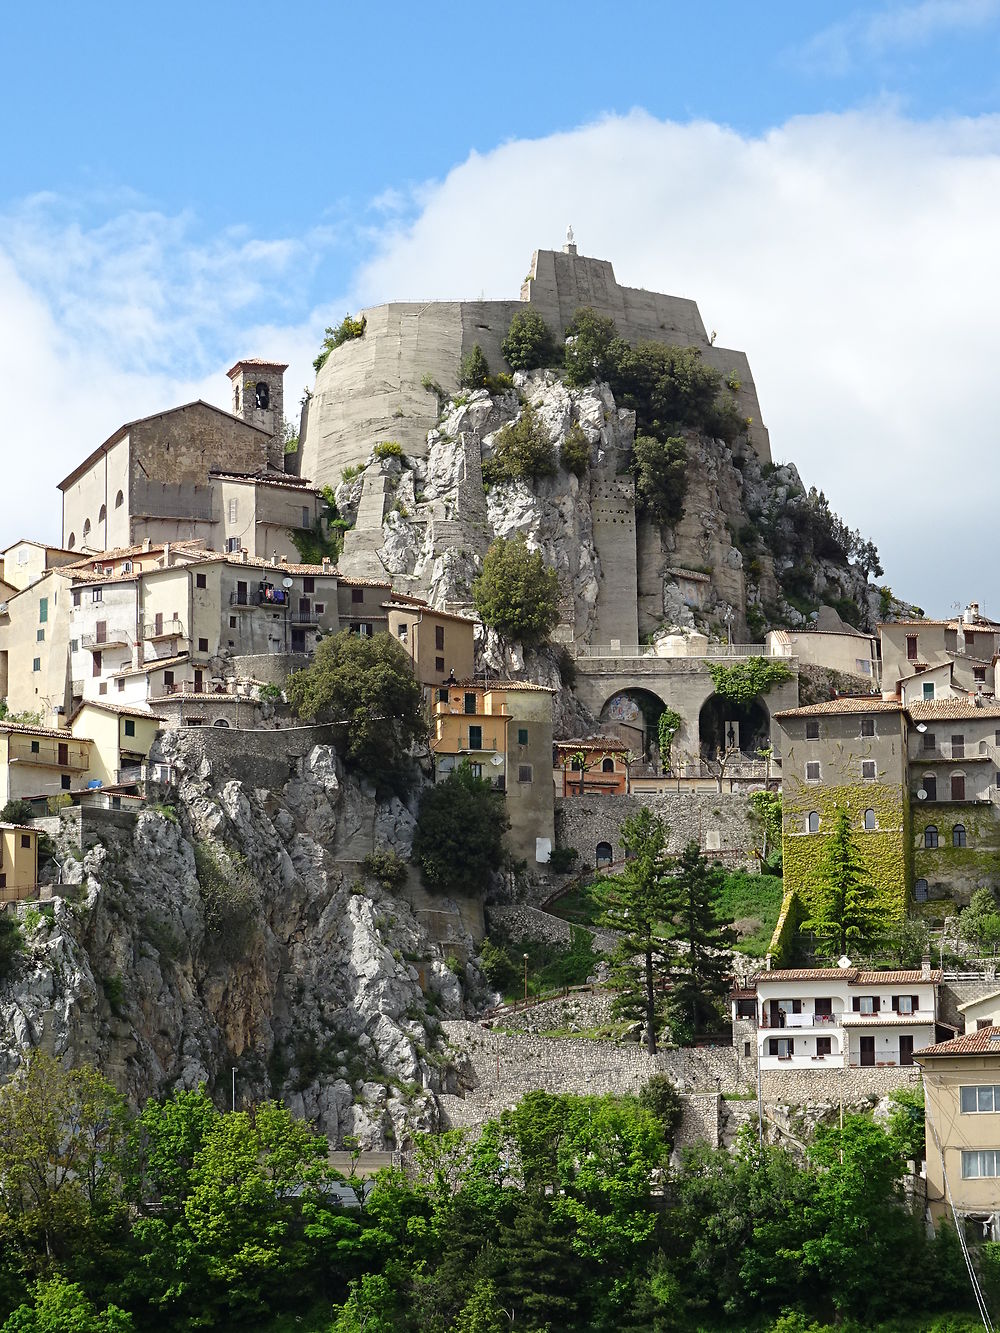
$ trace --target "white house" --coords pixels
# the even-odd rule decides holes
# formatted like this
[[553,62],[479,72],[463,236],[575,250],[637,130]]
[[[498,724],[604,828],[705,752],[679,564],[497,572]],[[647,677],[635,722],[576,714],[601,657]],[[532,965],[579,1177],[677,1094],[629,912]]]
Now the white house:
[[753,1041],[751,1031],[756,1030],[756,1051],[761,1070],[841,1066],[872,1067],[912,1065],[914,1052],[936,1042],[937,988],[941,980],[941,971],[931,971],[929,964],[918,970],[868,972],[850,967],[761,971],[746,988],[734,993],[732,1000],[735,1037]]

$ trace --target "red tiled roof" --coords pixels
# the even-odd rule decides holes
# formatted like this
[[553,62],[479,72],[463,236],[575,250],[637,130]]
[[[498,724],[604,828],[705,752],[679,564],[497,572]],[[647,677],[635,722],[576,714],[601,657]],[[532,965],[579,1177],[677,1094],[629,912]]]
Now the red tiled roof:
[[970,697],[929,701],[917,701],[907,706],[906,710],[914,721],[950,720],[1000,717],[1000,700],[984,698],[977,705],[974,695]]
[[939,984],[942,979],[942,971],[933,969],[925,976],[921,969],[907,970],[864,971],[854,968],[821,968],[783,969],[759,972],[754,979],[757,984],[768,981],[846,980],[851,986],[866,986],[916,984]]
[[896,699],[884,699],[875,694],[862,696],[846,696],[824,702],[776,712],[773,716],[777,718],[791,718],[813,716],[845,714],[861,714],[877,712],[902,712],[902,704]]
[[959,1056],[969,1054],[995,1054],[1000,1057],[1000,1027],[991,1026],[958,1037],[951,1040],[926,1047],[914,1052],[914,1059],[921,1059],[926,1056]]
[[267,360],[255,358],[241,358],[230,370],[226,372],[228,378],[232,378],[241,366],[272,368],[281,370],[285,370],[289,367],[284,363],[279,363]]

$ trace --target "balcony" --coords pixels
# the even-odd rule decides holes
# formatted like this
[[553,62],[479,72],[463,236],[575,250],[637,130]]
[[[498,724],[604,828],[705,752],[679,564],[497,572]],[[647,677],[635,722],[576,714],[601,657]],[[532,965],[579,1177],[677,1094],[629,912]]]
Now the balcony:
[[784,1021],[774,1022],[774,1015],[769,1015],[760,1025],[760,1031],[823,1030],[828,1030],[840,1027],[845,1014],[837,1013],[829,1015],[821,1015],[813,1013],[783,1014]]
[[144,624],[142,632],[143,641],[151,641],[169,638],[184,637],[184,625],[178,616],[169,618],[158,618],[153,622]]
[[288,621],[293,625],[310,626],[318,625],[319,617],[315,609],[289,612]]
[[[498,746],[496,735],[475,737],[469,734],[460,732],[458,742],[458,751],[473,753],[495,753],[503,748]],[[474,746],[472,742],[478,739],[479,743]]]
[[106,648],[115,646],[128,647],[132,644],[132,634],[125,629],[111,626],[99,633],[95,631],[82,634],[80,638],[80,645],[82,649],[89,651],[101,651]]
[[987,742],[976,743],[972,742],[961,745],[944,742],[931,749],[921,748],[911,755],[911,763],[930,763],[935,761],[956,762],[981,761],[992,758],[981,749]]
[[229,602],[230,606],[241,608],[255,609],[261,607],[285,611],[290,608],[290,599],[288,591],[282,587],[270,587],[266,591],[255,587],[244,593],[237,591],[230,592]]

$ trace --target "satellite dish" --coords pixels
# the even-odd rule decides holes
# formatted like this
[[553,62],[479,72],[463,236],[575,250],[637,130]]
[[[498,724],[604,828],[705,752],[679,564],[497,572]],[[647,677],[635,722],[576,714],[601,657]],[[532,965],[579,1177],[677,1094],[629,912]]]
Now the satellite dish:
[[490,762],[495,767],[501,767],[504,763],[504,756],[499,753],[495,753],[492,757]]
[[847,969],[852,966],[850,958],[843,954],[838,960],[837,966],[842,969]]
[[282,586],[287,589],[291,588],[293,585],[293,580],[289,577],[285,577],[282,581]]
[[921,722],[917,724],[916,729],[918,732],[922,733],[926,732],[927,728],[926,724]]
[[922,801],[927,799],[928,792],[923,788],[918,789],[916,794],[918,799]]

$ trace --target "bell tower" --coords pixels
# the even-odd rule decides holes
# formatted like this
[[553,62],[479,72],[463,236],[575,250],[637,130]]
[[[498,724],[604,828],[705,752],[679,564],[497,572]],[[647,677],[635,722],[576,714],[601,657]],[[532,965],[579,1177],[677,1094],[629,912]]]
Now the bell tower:
[[283,375],[287,368],[286,364],[254,359],[238,361],[227,373],[233,385],[232,413],[243,420],[266,431],[270,437],[267,449],[268,466],[273,470],[284,471],[283,410]]

